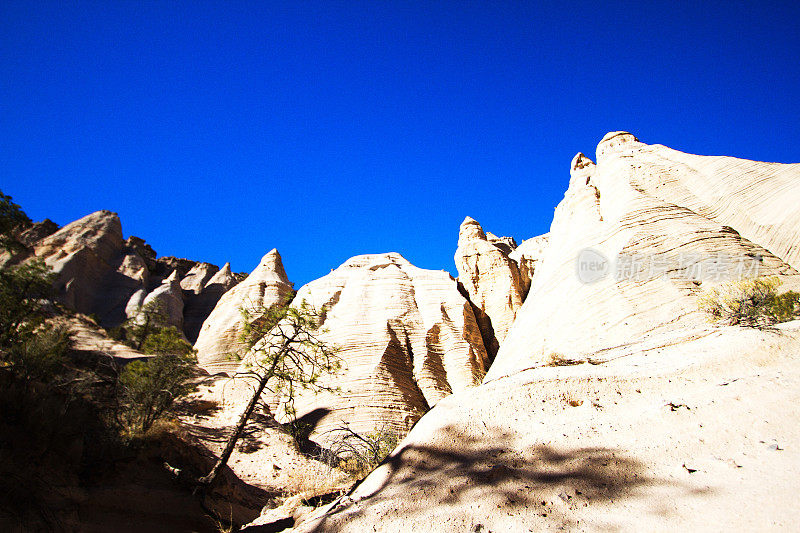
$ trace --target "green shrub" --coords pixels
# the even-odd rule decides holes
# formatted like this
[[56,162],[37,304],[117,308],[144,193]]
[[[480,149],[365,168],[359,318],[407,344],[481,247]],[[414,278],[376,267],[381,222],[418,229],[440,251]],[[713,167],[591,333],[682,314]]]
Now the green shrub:
[[193,376],[196,360],[194,353],[189,354],[161,354],[146,360],[139,360],[129,363],[120,374],[118,398],[120,402],[119,420],[130,435],[141,435],[147,432],[155,422],[167,414],[177,400],[192,391],[194,387],[188,380]]
[[193,354],[194,350],[191,344],[186,341],[174,326],[170,326],[165,328],[161,328],[147,336],[142,345],[142,352],[146,354],[163,355],[168,354],[188,356]]
[[63,368],[66,362],[66,356],[71,344],[71,335],[69,327],[63,324],[48,324],[41,326],[31,334],[9,349],[7,357],[10,364],[15,373],[22,379],[44,381],[53,383],[56,377],[63,373]]
[[792,290],[778,295],[777,290],[781,283],[778,277],[756,278],[732,282],[722,286],[711,289],[702,296],[699,301],[700,309],[711,315],[712,319],[731,325],[739,325],[755,327],[762,327],[791,320],[800,314],[800,294]]

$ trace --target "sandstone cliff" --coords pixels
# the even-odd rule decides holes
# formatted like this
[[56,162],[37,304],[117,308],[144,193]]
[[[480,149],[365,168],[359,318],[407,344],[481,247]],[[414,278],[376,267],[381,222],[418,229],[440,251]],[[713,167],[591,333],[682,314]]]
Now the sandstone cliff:
[[218,267],[210,264],[172,257],[158,258],[156,253],[143,239],[133,236],[123,241],[121,222],[117,214],[107,211],[98,211],[60,228],[50,220],[33,224],[19,233],[18,239],[30,249],[11,258],[5,253],[0,261],[16,262],[36,257],[43,259],[52,269],[56,276],[55,286],[59,302],[77,311],[95,315],[103,326],[112,327],[137,314],[140,306],[147,302],[159,300],[169,315],[168,322],[183,332],[188,339],[194,340],[203,322],[224,292],[237,283],[228,266],[226,271],[219,276]]
[[[444,398],[421,420],[382,465],[352,491],[297,526],[295,531],[404,531],[674,530],[790,528],[800,517],[792,500],[800,457],[783,445],[800,439],[797,384],[800,379],[800,320],[763,330],[711,324],[698,312],[697,295],[704,289],[739,277],[778,275],[785,289],[798,289],[800,278],[796,271],[800,165],[783,165],[685,154],[660,146],[647,146],[628,133],[614,132],[605,136],[597,148],[597,165],[580,153],[573,159],[568,191],[556,210],[549,235],[536,238],[514,259],[531,258],[530,290],[482,385]],[[516,294],[504,276],[495,286],[481,284],[484,269],[477,267],[475,302],[494,289],[509,300]],[[468,220],[471,241],[492,243]],[[548,365],[549,355],[558,353],[569,366]]]
[[33,248],[36,256],[44,259],[57,276],[56,287],[59,299],[67,306],[85,313],[92,313],[99,317],[102,323],[116,325],[125,319],[125,306],[133,293],[148,282],[149,272],[142,258],[126,246],[123,240],[121,224],[117,215],[108,211],[98,211],[69,224],[52,234],[34,243]]

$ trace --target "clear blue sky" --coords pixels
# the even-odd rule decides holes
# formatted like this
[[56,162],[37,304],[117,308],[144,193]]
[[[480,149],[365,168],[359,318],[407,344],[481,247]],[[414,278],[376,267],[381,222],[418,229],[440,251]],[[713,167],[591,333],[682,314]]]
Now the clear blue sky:
[[101,208],[119,212],[125,234],[143,237],[162,255],[176,255],[221,264],[229,260],[236,271],[251,271],[265,252],[276,246],[296,287],[320,276],[355,254],[398,251],[419,267],[452,270],[458,225],[468,214],[490,231],[523,239],[548,231],[553,211],[567,186],[570,159],[580,150],[593,157],[596,144],[607,131],[628,130],[645,142],[665,144],[684,151],[783,162],[800,162],[800,8],[797,2],[564,2],[542,7],[545,2],[424,2],[64,1],[2,0],[0,7],[0,187],[37,220],[49,217],[62,225]]

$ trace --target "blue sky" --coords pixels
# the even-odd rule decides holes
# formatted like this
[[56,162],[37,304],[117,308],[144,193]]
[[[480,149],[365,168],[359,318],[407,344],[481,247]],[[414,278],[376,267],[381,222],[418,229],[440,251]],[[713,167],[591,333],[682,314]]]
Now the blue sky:
[[125,234],[144,237],[158,252],[221,264],[230,260],[235,271],[250,271],[273,246],[281,252],[289,276],[298,286],[323,275],[354,254],[398,251],[419,267],[452,271],[459,223],[468,214],[492,232],[524,239],[548,231],[553,211],[567,186],[570,159],[580,150],[593,157],[596,144],[607,131],[629,130],[643,141],[701,154],[721,154],[777,162],[800,162],[800,7],[797,2],[536,2],[196,2],[3,0],[0,4],[0,186],[36,220],[49,217],[62,225],[101,208],[119,212]]

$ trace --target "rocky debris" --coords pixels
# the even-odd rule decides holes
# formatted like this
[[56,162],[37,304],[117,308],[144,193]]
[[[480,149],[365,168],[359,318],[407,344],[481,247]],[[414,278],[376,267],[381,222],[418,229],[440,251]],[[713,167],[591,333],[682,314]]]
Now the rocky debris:
[[[273,249],[263,257],[260,263],[246,279],[225,293],[219,300],[201,327],[194,346],[198,352],[198,360],[201,366],[212,372],[235,372],[239,365],[238,361],[230,356],[240,353],[242,348],[239,337],[243,330],[241,311],[243,307],[253,308],[268,307],[282,302],[291,294],[292,286],[287,277],[278,251]],[[228,266],[224,273],[212,283],[213,277],[209,282],[208,287],[217,290],[232,282],[233,277]]]
[[508,256],[517,245],[512,239],[507,237],[499,238],[491,234],[491,238],[487,237],[479,223],[467,216],[460,226],[458,245],[454,258],[459,275],[458,281],[468,295],[476,310],[476,315],[487,350],[492,357],[505,338],[524,299],[524,285],[516,262]]
[[480,382],[487,366],[488,358],[469,302],[459,292],[455,281],[447,272],[418,269],[397,253],[355,256],[329,274],[302,287],[298,292],[293,305],[305,301],[324,314],[322,339],[336,347],[343,364],[342,372],[331,378],[331,384],[340,388],[340,392],[300,395],[295,404],[299,416],[314,412],[328,413],[316,426],[315,433],[324,444],[327,431],[338,427],[344,420],[357,432],[368,433],[382,427],[406,431],[426,412],[439,401],[453,392],[466,389]]
[[[486,378],[493,379],[544,363],[552,352],[578,360],[603,349],[645,341],[663,332],[706,323],[708,317],[698,310],[697,298],[705,287],[744,275],[779,275],[796,280],[798,274],[790,264],[771,252],[783,249],[793,258],[794,248],[778,247],[771,233],[783,236],[781,242],[795,242],[800,221],[798,206],[788,206],[786,198],[800,198],[800,165],[785,165],[684,154],[662,146],[642,144],[631,134],[617,131],[604,137],[597,149],[598,165],[582,154],[574,156],[569,187],[556,210],[547,243],[538,259],[528,295]],[[506,284],[499,284],[496,291],[505,295]],[[769,226],[769,237],[757,228]],[[748,235],[763,242],[748,240]]]

